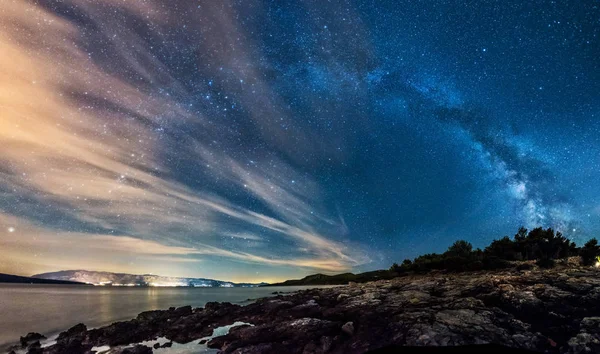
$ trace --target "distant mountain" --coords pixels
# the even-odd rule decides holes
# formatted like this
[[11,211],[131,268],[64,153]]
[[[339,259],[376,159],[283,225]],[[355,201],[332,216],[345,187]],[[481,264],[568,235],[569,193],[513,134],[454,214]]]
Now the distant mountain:
[[179,286],[202,287],[255,287],[268,284],[264,283],[257,284],[251,283],[238,283],[202,278],[169,277],[150,274],[139,275],[120,273],[80,270],[66,270],[64,271],[52,272],[34,275],[33,278],[48,279],[66,281],[73,281],[96,285],[127,286]]
[[359,283],[384,279],[391,279],[397,277],[397,273],[386,270],[377,270],[358,274],[348,273],[333,275],[316,274],[307,276],[301,279],[295,280],[288,280],[281,283],[269,284],[265,286],[287,286],[310,285],[344,285],[353,282]]
[[0,273],[0,283],[16,283],[39,284],[63,284],[80,285],[84,285],[83,283],[79,282],[59,280],[43,279],[6,274]]

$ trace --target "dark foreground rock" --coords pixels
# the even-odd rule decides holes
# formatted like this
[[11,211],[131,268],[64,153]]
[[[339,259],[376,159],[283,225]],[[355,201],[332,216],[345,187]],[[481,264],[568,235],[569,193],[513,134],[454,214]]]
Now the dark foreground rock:
[[[407,276],[395,279],[326,289],[313,289],[261,299],[247,306],[224,303],[209,303],[203,308],[182,307],[142,313],[130,321],[118,322],[102,328],[88,330],[82,325],[78,325],[60,335],[55,345],[43,349],[44,353],[86,353],[94,346],[122,347],[161,336],[178,343],[188,343],[211,335],[214,328],[240,321],[254,325],[235,327],[226,335],[211,339],[207,345],[227,353],[337,353],[392,352],[400,346],[404,347],[403,353],[422,349],[424,353],[433,352],[423,346],[446,347],[492,344],[528,351],[554,353],[600,353],[600,273],[595,268],[570,267],[561,269],[463,273],[459,274],[434,274]],[[152,348],[138,346],[120,351],[132,353],[150,353]]]
[[39,340],[46,339],[46,337],[41,334],[33,332],[31,332],[26,335],[21,337],[20,340],[21,345],[23,348],[27,347],[32,343],[39,342]]

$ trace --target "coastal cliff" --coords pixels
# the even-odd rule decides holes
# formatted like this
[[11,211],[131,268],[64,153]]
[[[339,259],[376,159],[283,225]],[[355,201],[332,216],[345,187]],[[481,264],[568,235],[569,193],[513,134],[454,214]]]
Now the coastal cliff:
[[421,275],[409,275],[393,279],[322,289],[312,289],[260,299],[246,306],[224,303],[209,303],[203,308],[182,307],[141,313],[136,319],[89,330],[80,324],[61,334],[54,345],[43,348],[31,346],[30,353],[85,353],[98,346],[111,346],[111,353],[150,353],[152,348],[132,345],[162,336],[176,343],[189,343],[211,335],[213,329],[239,321],[251,324],[232,328],[228,334],[211,338],[206,345],[229,353],[361,353],[395,347],[452,346],[495,344],[511,348],[547,353],[587,353],[600,352],[600,270],[572,265],[546,270],[535,268],[531,270],[510,269],[492,272],[469,272],[452,274],[437,272]]

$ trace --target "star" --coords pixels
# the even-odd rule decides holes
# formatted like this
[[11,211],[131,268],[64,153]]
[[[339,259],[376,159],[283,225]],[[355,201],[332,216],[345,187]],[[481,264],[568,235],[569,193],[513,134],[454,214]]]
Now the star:
[[[120,267],[123,272],[166,272],[232,278],[245,271],[248,278],[260,269],[261,276],[302,277],[317,270],[331,272],[381,269],[424,253],[443,252],[460,236],[478,248],[521,227],[551,227],[568,235],[579,246],[600,233],[600,183],[600,140],[598,60],[597,4],[583,1],[576,6],[540,5],[540,19],[523,25],[523,11],[530,11],[520,0],[499,1],[492,12],[466,1],[455,2],[452,10],[465,15],[469,23],[439,14],[449,1],[406,2],[401,8],[393,0],[369,1],[314,2],[306,9],[291,2],[257,1],[267,6],[245,6],[243,1],[203,2],[201,6],[169,6],[169,0],[148,0],[120,6],[104,6],[105,1],[65,0],[69,5],[46,6],[39,1],[3,2],[0,23],[15,24],[0,27],[0,62],[8,80],[0,80],[0,94],[1,119],[0,140],[11,149],[0,149],[0,225],[15,241],[10,247],[46,255],[43,266],[48,272],[63,264],[78,265],[81,249],[99,269]],[[222,235],[243,233],[262,235],[246,250]],[[4,251],[9,261],[0,264],[28,264],[20,252]],[[25,97],[44,97],[31,110]]]

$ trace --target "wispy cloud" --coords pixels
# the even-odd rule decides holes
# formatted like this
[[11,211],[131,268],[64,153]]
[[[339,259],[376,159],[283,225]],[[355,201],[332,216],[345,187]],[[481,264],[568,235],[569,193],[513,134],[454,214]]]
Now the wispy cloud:
[[[336,223],[322,208],[318,184],[281,160],[261,158],[259,167],[247,166],[247,158],[231,153],[227,127],[208,118],[222,102],[207,100],[205,108],[192,105],[195,96],[184,83],[175,78],[151,49],[145,37],[113,13],[145,20],[151,35],[161,37],[160,26],[172,26],[170,17],[151,2],[137,4],[109,0],[102,4],[77,2],[72,15],[84,17],[91,28],[84,32],[79,23],[34,4],[19,2],[3,2],[0,23],[11,24],[0,29],[0,162],[0,214],[7,224],[26,224],[36,232],[23,235],[24,226],[0,239],[0,245],[26,249],[38,249],[45,245],[58,254],[83,248],[90,258],[98,257],[97,265],[110,262],[110,253],[137,255],[175,256],[200,258],[217,256],[227,260],[276,266],[286,265],[333,271],[345,270],[369,260],[341,242],[339,235],[321,233]],[[241,47],[231,66],[241,74],[237,85],[244,81],[253,88],[239,93],[238,101],[262,99],[270,101],[251,106],[265,108],[250,112],[251,121],[263,127],[270,127],[269,120],[284,114],[267,84],[245,64],[253,61],[255,53]],[[239,235],[260,232],[293,246],[283,255],[268,247],[252,249],[256,254],[225,248],[218,242],[217,235]],[[236,190],[235,194],[258,200],[263,207],[256,209],[237,203],[224,189]],[[221,16],[218,25],[226,32],[235,31],[235,20]],[[192,183],[191,170],[200,173],[209,186]],[[172,159],[184,153],[187,166],[172,165]],[[273,132],[274,142],[287,140],[281,131]],[[28,257],[24,251],[6,257]],[[178,168],[188,168],[183,177]],[[53,265],[49,260],[46,265],[52,271]],[[85,47],[100,46],[101,50]]]

